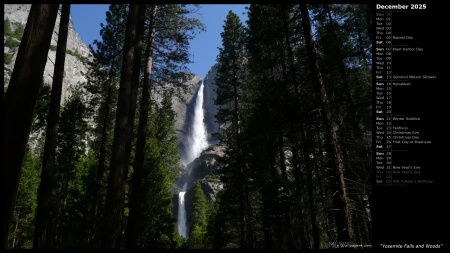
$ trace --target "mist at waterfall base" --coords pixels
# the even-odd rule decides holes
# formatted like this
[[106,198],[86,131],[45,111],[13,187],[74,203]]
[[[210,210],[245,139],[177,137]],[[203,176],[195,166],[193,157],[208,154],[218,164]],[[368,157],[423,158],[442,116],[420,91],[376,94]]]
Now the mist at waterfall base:
[[[195,102],[194,113],[193,117],[192,124],[189,128],[189,132],[184,144],[185,146],[185,152],[181,159],[182,164],[186,167],[198,157],[199,157],[202,151],[208,147],[206,128],[204,123],[203,100],[203,92],[204,86],[202,82],[198,90]],[[187,182],[184,182],[183,187],[179,194],[178,216],[177,223],[178,232],[182,237],[187,238],[186,216],[185,201],[184,197],[187,190]],[[189,169],[188,171],[189,175],[191,172]]]

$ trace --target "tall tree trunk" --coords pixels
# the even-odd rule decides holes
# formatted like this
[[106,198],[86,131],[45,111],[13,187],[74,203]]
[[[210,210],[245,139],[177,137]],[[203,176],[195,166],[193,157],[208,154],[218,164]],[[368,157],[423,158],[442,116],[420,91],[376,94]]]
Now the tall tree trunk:
[[272,230],[271,228],[272,224],[270,216],[267,211],[270,207],[271,208],[269,196],[267,188],[265,181],[268,181],[266,180],[262,181],[260,196],[261,194],[262,207],[264,211],[262,213],[262,226],[264,237],[264,245],[265,249],[272,249],[273,247],[273,241]]
[[106,100],[105,103],[105,109],[104,116],[102,124],[102,134],[100,142],[100,147],[98,165],[96,180],[94,185],[93,196],[93,203],[91,211],[91,225],[89,229],[89,233],[88,238],[89,248],[94,248],[97,232],[97,225],[98,223],[97,218],[99,209],[100,201],[100,193],[102,186],[102,181],[105,170],[106,150],[107,136],[108,132],[110,109],[110,105],[112,97],[113,81],[113,72],[114,64],[113,64],[110,71],[109,76],[110,83],[108,87]]
[[[348,131],[347,137],[356,141],[360,140],[363,133],[362,129],[358,125],[357,106],[352,96],[347,68],[346,68],[344,60],[344,55],[341,49],[341,45],[338,43],[340,40],[337,32],[336,21],[334,20],[329,6],[325,3],[324,8],[327,15],[329,23],[330,31],[335,42],[335,49],[337,53],[339,70],[343,79],[343,84],[344,90],[347,94],[346,99],[348,106],[352,131]],[[366,146],[356,146],[357,149],[356,154],[356,163],[354,156],[346,153],[346,157],[347,163],[352,170],[353,171],[357,171],[365,172],[363,163],[366,152]],[[359,52],[363,59],[365,69],[368,70],[369,68],[367,64],[367,57],[364,51],[358,20],[356,15],[356,11],[353,7],[353,18],[355,22],[357,33]],[[354,237],[355,240],[360,237],[361,229],[357,229],[364,224],[356,224]],[[359,216],[360,215],[354,214],[350,217],[355,217],[355,222],[358,222]],[[369,180],[362,182],[370,184]],[[356,198],[354,202],[359,202]],[[353,156],[353,160],[349,158]],[[351,195],[355,197],[355,194]],[[359,244],[363,243],[358,242]]]
[[[59,200],[57,205],[55,218],[54,225],[53,238],[49,244],[48,246],[54,248],[58,248],[62,239],[62,233],[61,224],[63,224],[63,214],[65,213],[65,209],[67,201],[68,190],[69,186],[69,170],[68,172],[66,168],[66,171],[64,171],[61,184],[62,184],[59,195]],[[47,238],[47,242],[49,242],[51,238]]]
[[261,179],[259,183],[260,192],[263,212],[262,213],[262,226],[264,237],[264,249],[272,249],[273,247],[272,221],[271,208],[274,207],[271,196],[271,190],[268,183],[270,182],[269,176],[266,172],[269,166],[266,164],[267,158],[266,154],[267,152],[265,148],[270,141],[266,134],[264,134],[265,138],[263,138],[261,145],[257,146],[258,150],[258,156],[256,159],[256,164],[259,171],[260,176],[261,174]]
[[[316,137],[316,143],[312,139],[308,139],[311,143],[308,145],[317,147],[317,152],[314,153],[314,157],[316,157],[316,162],[318,159],[321,164],[322,162],[323,154],[321,133],[320,122],[314,119],[310,119],[309,123],[306,128],[306,136],[314,136],[313,130],[315,129]],[[326,178],[324,178],[321,171],[319,171],[319,167],[317,162],[313,164],[316,177],[318,184],[318,193],[319,199],[318,203],[322,203],[321,209],[326,210],[332,210],[332,205],[327,197],[325,199],[325,193],[329,190],[326,184]],[[329,241],[333,240],[335,241],[332,233],[331,220],[334,219],[334,215],[330,212],[326,212],[324,216],[325,222],[325,230]],[[314,127],[311,121],[315,121]]]
[[300,4],[302,21],[310,70],[314,84],[320,97],[320,104],[322,120],[324,123],[326,134],[325,143],[325,147],[327,155],[327,165],[330,169],[330,180],[332,192],[333,204],[339,242],[353,242],[353,230],[350,221],[350,213],[347,201],[348,200],[344,178],[343,169],[344,171],[343,165],[340,159],[341,155],[337,141],[337,136],[334,123],[332,117],[325,85],[320,71],[314,44],[314,40],[312,35],[310,19],[306,4]]
[[239,177],[238,181],[240,189],[239,193],[240,213],[241,242],[241,248],[245,249],[254,247],[254,232],[252,228],[253,226],[251,216],[251,204],[249,200],[248,192],[247,181],[245,173],[245,168],[243,156],[241,134],[240,120],[239,105],[239,90],[238,86],[239,78],[237,75],[238,70],[238,66],[233,58],[232,67],[233,65],[233,80],[232,78],[233,86],[233,97],[234,101],[233,110],[233,121],[235,136],[234,134],[236,149],[236,159],[235,163],[238,168],[238,173]]
[[[279,163],[279,167],[281,174],[281,180],[280,185],[282,189],[281,200],[280,207],[284,217],[284,239],[286,242],[286,248],[294,248],[291,226],[290,212],[288,204],[288,196],[290,196],[288,185],[288,180],[286,160],[284,146],[283,130],[284,126],[283,116],[284,112],[283,107],[283,95],[281,95],[279,101],[277,101],[278,105],[278,109],[276,118],[277,122],[277,127],[276,131],[278,141],[277,143],[278,147]],[[283,71],[283,75],[286,77],[285,65],[282,64]]]
[[139,229],[139,221],[142,216],[142,210],[141,206],[142,198],[142,179],[144,175],[144,168],[145,150],[148,128],[148,118],[150,105],[153,59],[153,49],[155,41],[155,21],[157,9],[156,5],[152,3],[150,17],[150,23],[146,53],[146,63],[144,75],[144,79],[141,102],[140,115],[136,145],[134,169],[131,188],[129,212],[130,212],[127,228],[126,248],[136,248]]
[[16,245],[17,239],[17,231],[19,226],[19,222],[16,222],[13,233],[14,235],[11,247],[11,249],[14,249]]
[[[301,117],[298,121],[294,120],[291,129],[291,133],[293,144],[293,159],[294,177],[298,195],[297,197],[299,201],[300,199],[303,206],[303,197],[301,189],[300,174],[300,168],[298,156],[298,142],[300,142],[298,135],[299,131],[302,137],[303,155],[307,173],[306,178],[309,203],[313,233],[313,248],[319,249],[320,237],[316,216],[316,207],[314,203],[311,171],[312,169],[312,164],[309,157],[309,149],[303,135],[304,130],[302,121],[305,118]],[[284,35],[286,46],[289,66],[290,80],[294,86],[295,102],[296,108],[300,108],[300,103],[301,99],[300,96],[299,83],[297,79],[297,73],[298,69],[295,64],[293,48],[292,49],[291,34],[289,24],[290,24],[288,16],[288,6],[284,5],[280,6],[282,13]],[[301,247],[306,248],[306,240],[305,235],[301,235],[300,239]],[[301,206],[299,215],[300,217],[301,223],[304,223],[303,211],[303,207]],[[301,224],[301,232],[305,233],[305,226]]]
[[294,175],[294,179],[296,191],[296,200],[298,211],[299,227],[298,231],[299,235],[300,248],[302,249],[307,248],[307,243],[305,229],[305,218],[303,204],[304,206],[303,191],[302,186],[300,166],[299,157],[298,152],[299,154],[299,149],[297,145],[298,140],[296,138],[296,132],[291,138],[293,142],[292,151],[292,164]]
[[33,248],[36,249],[42,249],[47,247],[46,242],[46,235],[50,209],[49,205],[51,196],[51,189],[53,181],[53,173],[55,158],[60,110],[61,97],[64,73],[66,50],[70,13],[70,4],[63,4],[62,6],[60,23],[54,71],[52,88],[51,93],[50,105],[48,117],[42,166],[40,186],[38,192]]
[[318,250],[320,246],[320,234],[317,219],[317,210],[315,200],[314,187],[312,175],[312,163],[310,158],[311,150],[309,145],[309,141],[306,137],[304,128],[302,123],[299,124],[300,128],[299,130],[302,138],[303,158],[305,162],[306,166],[306,184],[308,196],[310,212],[312,229],[313,243],[313,247]]
[[[271,178],[269,188],[270,186],[270,194],[273,198],[271,202],[273,206],[279,207],[280,205],[279,189],[278,174],[276,166],[275,157],[276,152],[273,147],[269,147],[270,163],[270,174]],[[280,212],[275,211],[271,213],[274,217],[275,225],[275,234],[274,232],[275,239],[275,243],[274,248],[279,249],[277,248],[282,248],[283,243],[283,232],[284,234],[282,223],[283,223],[281,215],[282,216]],[[269,141],[268,145],[272,145]],[[273,208],[274,210],[279,208]]]
[[32,123],[34,110],[39,90],[42,84],[43,76],[52,35],[56,20],[58,9],[58,4],[32,4],[27,22],[17,56],[7,92],[4,99],[5,112],[4,119],[4,157],[4,201],[3,208],[4,214],[3,231],[3,248],[7,247],[9,228],[17,195],[24,156]]
[[129,135],[129,123],[130,101],[133,73],[133,67],[136,39],[136,31],[138,19],[138,14],[140,6],[137,4],[130,4],[128,14],[122,66],[115,127],[113,144],[110,167],[110,173],[108,181],[108,186],[106,202],[105,217],[105,224],[103,232],[102,248],[119,248],[121,240],[124,211],[125,191],[127,162],[126,148]]
[[288,199],[290,195],[288,187],[288,181],[286,161],[284,147],[284,143],[282,129],[282,125],[280,122],[278,132],[278,144],[280,160],[280,168],[282,176],[281,185],[283,189],[283,193],[281,199],[281,209],[283,210],[285,221],[285,232],[286,248],[290,249],[294,248],[292,233],[291,224],[290,211],[288,203]]
[[136,111],[137,103],[138,91],[140,79],[140,71],[142,55],[142,50],[144,30],[145,20],[145,12],[146,6],[140,4],[138,12],[138,19],[136,29],[136,38],[134,46],[134,53],[132,81],[130,101],[129,109],[128,124],[128,130],[129,130],[127,139],[125,155],[126,166],[124,176],[125,174],[125,181],[127,181],[129,168],[130,164],[130,157],[132,149],[132,142],[134,134],[134,127]]

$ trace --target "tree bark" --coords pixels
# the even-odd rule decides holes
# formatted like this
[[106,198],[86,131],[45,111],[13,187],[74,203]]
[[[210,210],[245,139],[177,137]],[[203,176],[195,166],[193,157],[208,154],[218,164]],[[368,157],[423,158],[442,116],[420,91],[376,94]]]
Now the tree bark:
[[5,110],[4,121],[4,171],[4,199],[3,248],[7,247],[9,228],[17,195],[20,176],[27,143],[32,123],[34,110],[39,90],[42,84],[43,76],[52,35],[57,16],[58,8],[58,4],[33,4],[30,10],[27,22],[17,56],[8,89],[4,99]]
[[313,180],[312,175],[312,163],[310,158],[311,150],[309,143],[311,143],[306,138],[304,128],[302,122],[299,129],[301,134],[303,151],[303,157],[306,164],[306,182],[309,204],[311,220],[313,236],[313,249],[319,249],[320,245],[320,234],[317,219],[317,210],[315,200],[314,188],[312,180]]
[[337,228],[338,240],[340,242],[352,242],[353,232],[349,217],[350,213],[347,201],[347,195],[343,172],[344,168],[340,158],[341,155],[337,141],[336,127],[333,122],[326,89],[320,71],[314,44],[314,40],[312,35],[310,17],[305,3],[301,4],[300,3],[302,22],[305,38],[308,60],[313,82],[320,97],[320,105],[322,120],[324,124],[326,133],[325,138],[325,147],[327,155],[327,165],[330,169],[330,179],[335,219]]
[[55,162],[55,158],[58,130],[60,114],[60,108],[66,53],[68,31],[70,15],[70,4],[63,4],[62,6],[57,46],[52,88],[51,93],[50,105],[47,123],[47,128],[46,132],[40,184],[38,192],[33,248],[36,249],[40,249],[47,248],[46,241],[47,227],[50,209],[49,205],[51,196],[51,189],[53,181],[53,171]]
[[136,30],[138,19],[138,12],[140,8],[138,4],[130,4],[126,30],[126,36],[123,53],[123,58],[120,84],[115,125],[114,136],[107,193],[105,215],[105,224],[103,232],[102,248],[119,248],[120,246],[122,231],[122,225],[124,214],[125,193],[127,160],[126,148],[129,135],[129,124],[130,100],[133,74],[134,50],[136,39]]
[[148,119],[151,95],[151,90],[153,59],[153,49],[155,41],[155,22],[157,6],[152,3],[150,15],[150,23],[146,53],[146,62],[141,102],[141,107],[136,145],[134,169],[131,188],[129,213],[130,212],[127,228],[126,248],[137,248],[137,239],[139,235],[139,221],[142,216],[142,210],[141,206],[142,196],[142,179],[144,176],[144,169],[145,151],[148,129]]

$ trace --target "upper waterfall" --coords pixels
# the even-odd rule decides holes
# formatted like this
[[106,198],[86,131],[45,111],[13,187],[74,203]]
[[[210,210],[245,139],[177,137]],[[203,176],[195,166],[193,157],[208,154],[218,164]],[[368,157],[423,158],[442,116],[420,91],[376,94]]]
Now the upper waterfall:
[[198,90],[195,103],[193,119],[192,124],[188,130],[188,135],[186,140],[184,144],[185,146],[185,155],[181,159],[182,165],[186,166],[190,163],[201,154],[202,151],[208,147],[207,136],[206,128],[204,122],[203,97],[203,92],[204,86],[203,81]]

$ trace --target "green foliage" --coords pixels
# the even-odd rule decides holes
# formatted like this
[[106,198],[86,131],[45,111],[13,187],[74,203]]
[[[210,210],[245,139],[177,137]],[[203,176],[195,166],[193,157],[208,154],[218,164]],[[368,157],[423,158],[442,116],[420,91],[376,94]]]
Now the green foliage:
[[9,19],[7,17],[4,22],[4,35],[5,35],[10,38],[14,38],[20,41],[22,38],[25,26],[23,24],[16,22],[13,24],[17,27],[16,28],[13,32],[12,27],[12,25]]
[[71,90],[71,94],[66,100],[61,113],[61,117],[59,125],[58,138],[57,160],[60,165],[64,167],[73,167],[75,163],[79,158],[83,152],[82,148],[84,144],[83,140],[86,136],[88,128],[86,120],[86,109],[82,91],[76,88]]
[[[83,56],[76,51],[75,52],[69,49],[66,49],[66,53],[75,57],[80,61],[85,64],[89,63],[88,62],[88,58]],[[55,51],[57,50],[57,46],[55,45],[50,45],[50,50]]]
[[9,244],[11,248],[31,248],[33,243],[34,222],[35,216],[35,210],[37,206],[37,191],[40,180],[40,160],[39,155],[34,155],[28,148],[27,150],[22,169],[22,175],[19,184],[19,189],[10,230],[11,232]]
[[206,234],[206,230],[201,228],[199,225],[194,225],[189,234],[189,236],[187,240],[187,245],[189,249],[203,249],[205,248],[204,244],[204,235]]
[[236,115],[239,105],[237,101],[241,101],[243,95],[242,91],[245,81],[246,67],[244,63],[246,59],[246,52],[244,47],[246,38],[245,29],[238,16],[231,11],[227,14],[224,30],[221,34],[222,40],[222,48],[219,48],[219,54],[216,60],[220,63],[215,80],[217,87],[217,97],[214,104],[221,106],[216,117],[219,123],[232,123],[234,128],[236,126],[239,115]]
[[155,21],[155,43],[153,53],[152,80],[156,83],[168,82],[172,84],[157,87],[169,92],[174,96],[182,98],[186,87],[183,80],[189,71],[186,65],[191,62],[189,52],[189,40],[193,39],[201,31],[205,30],[204,25],[194,15],[197,11],[198,5],[194,4],[190,5],[182,4],[162,4],[157,6],[157,15]]
[[14,37],[19,40],[23,39],[22,38],[25,26],[24,25],[20,23],[16,23],[16,30],[14,32],[13,37]]
[[88,62],[88,59],[77,52],[78,51],[73,52],[72,50],[68,49],[67,48],[66,53],[75,57],[80,61],[85,64],[89,63]]
[[20,41],[19,41],[12,37],[7,37],[6,41],[5,42],[5,47],[12,48],[18,48],[20,45]]
[[9,19],[7,17],[4,22],[4,35],[12,37],[13,36],[13,32],[11,28],[11,23]]
[[177,237],[175,220],[172,216],[172,190],[179,162],[177,146],[177,136],[174,130],[174,112],[171,107],[171,101],[170,96],[166,93],[160,107],[153,107],[149,115],[149,122],[147,143],[146,147],[144,167],[143,190],[144,188],[142,207],[144,211],[144,218],[140,225],[143,230],[137,241],[141,248],[170,248],[174,246],[181,247],[184,241]]
[[[219,48],[219,54],[217,58],[219,65],[215,81],[217,88],[217,97],[214,103],[219,106],[218,112],[216,118],[222,125],[221,130],[218,136],[221,143],[225,148],[225,154],[223,158],[218,161],[219,168],[218,172],[220,180],[224,185],[224,195],[231,197],[222,199],[222,206],[216,211],[217,215],[211,222],[219,227],[209,227],[208,236],[213,248],[226,248],[235,245],[233,239],[228,235],[229,231],[235,232],[237,238],[240,238],[242,232],[238,229],[239,225],[245,222],[244,216],[248,215],[247,210],[247,200],[243,200],[241,192],[247,191],[246,182],[242,181],[248,175],[245,175],[245,163],[243,153],[242,121],[246,115],[244,115],[244,111],[246,100],[246,95],[248,72],[247,60],[248,56],[245,46],[247,39],[246,31],[238,16],[230,10],[226,18],[223,32],[221,33],[222,41],[222,48]],[[218,238],[222,236],[230,240],[222,240]],[[232,212],[236,215],[229,216]],[[251,225],[248,221],[246,226]]]
[[193,187],[192,211],[189,222],[190,225],[189,234],[187,241],[187,247],[190,249],[200,249],[205,248],[205,237],[207,224],[207,220],[208,202],[202,190],[199,182],[196,182]]
[[172,247],[170,248],[177,249],[185,249],[187,248],[186,243],[186,239],[181,236],[178,232],[177,228],[177,224],[175,223],[174,225],[172,237]]
[[44,83],[41,87],[38,94],[38,97],[35,109],[35,114],[33,123],[32,128],[32,132],[36,134],[40,132],[45,132],[45,127],[47,123],[47,117],[49,109],[51,94],[51,86],[48,84]]
[[12,58],[13,56],[12,55],[8,53],[4,53],[4,62],[5,64],[9,64],[12,62]]
[[84,94],[78,89],[72,89],[71,94],[64,103],[62,109],[58,132],[54,181],[51,207],[52,227],[50,233],[53,247],[65,247],[68,245],[77,245],[81,248],[88,225],[85,217],[88,212],[90,194],[86,192],[87,182],[93,166],[96,161],[90,152],[86,154],[85,140],[89,129],[86,120],[86,109],[84,99]]
[[238,211],[238,207],[235,202],[235,197],[230,200],[230,194],[232,191],[225,190],[217,193],[216,200],[209,208],[209,213],[206,237],[206,244],[208,248],[217,249],[234,249],[239,248],[239,234]]
[[[218,57],[219,67],[215,81],[218,87],[216,103],[220,108],[216,117],[221,124],[220,144],[225,146],[225,154],[218,162],[219,168],[216,172],[224,186],[218,197],[208,223],[205,246],[215,248],[255,247],[260,248],[305,248],[328,247],[328,242],[336,240],[334,217],[329,210],[333,209],[330,178],[324,142],[330,141],[324,128],[323,112],[319,112],[321,94],[317,89],[309,68],[312,64],[308,56],[299,4],[275,5],[252,4],[249,9],[248,28],[243,28],[237,17],[230,12],[227,17],[222,34],[222,47]],[[359,185],[350,184],[348,201],[352,204],[352,216],[363,229],[355,230],[355,239],[370,242],[367,232],[371,222],[363,217],[367,214],[362,199],[368,195],[370,183],[367,179],[370,166],[370,127],[370,76],[367,63],[371,53],[370,34],[366,29],[371,19],[366,5],[329,5],[330,15],[326,5],[307,5],[313,18],[317,54],[321,73],[328,96],[333,122],[339,122],[338,141],[345,170],[344,177]],[[336,19],[331,23],[330,16]]]

